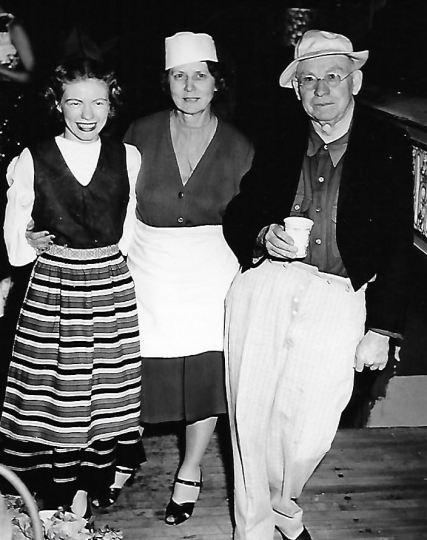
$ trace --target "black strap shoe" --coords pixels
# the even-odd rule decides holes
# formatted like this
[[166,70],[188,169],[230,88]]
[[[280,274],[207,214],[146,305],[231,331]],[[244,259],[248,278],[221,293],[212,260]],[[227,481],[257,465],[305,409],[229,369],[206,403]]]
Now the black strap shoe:
[[[165,516],[164,520],[167,525],[178,525],[184,522],[190,518],[193,512],[195,506],[195,502],[184,502],[179,504],[174,501],[172,496],[166,508]],[[203,484],[201,474],[200,481],[190,481],[176,478],[175,483],[193,487],[198,489],[197,499]]]

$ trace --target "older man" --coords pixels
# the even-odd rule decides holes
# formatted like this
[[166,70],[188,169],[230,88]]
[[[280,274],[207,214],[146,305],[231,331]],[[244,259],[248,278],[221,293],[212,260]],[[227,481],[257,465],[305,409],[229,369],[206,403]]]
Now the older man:
[[[312,29],[305,33],[296,47],[294,60],[280,76],[280,86],[293,89],[305,112],[302,122],[282,124],[283,134],[267,152],[258,152],[252,170],[243,179],[240,193],[228,206],[224,221],[224,229],[227,240],[242,264],[242,272],[235,279],[227,299],[227,385],[235,467],[235,540],[272,540],[276,527],[284,539],[306,540],[312,538],[303,524],[302,510],[296,502],[304,486],[332,444],[342,412],[351,396],[355,369],[383,369],[387,363],[390,337],[402,336],[408,293],[408,264],[412,247],[412,185],[411,148],[406,134],[362,109],[354,100],[362,85],[361,68],[368,58],[368,51],[356,52],[346,36]],[[297,260],[295,244],[284,229],[283,219],[291,215],[308,217],[314,221],[307,257]]]

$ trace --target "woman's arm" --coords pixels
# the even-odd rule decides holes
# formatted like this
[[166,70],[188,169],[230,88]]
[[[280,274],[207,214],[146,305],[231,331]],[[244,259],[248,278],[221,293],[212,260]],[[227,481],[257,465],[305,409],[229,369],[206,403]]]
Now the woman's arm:
[[126,216],[123,228],[123,234],[119,244],[120,249],[123,254],[127,255],[130,243],[132,239],[134,228],[136,221],[136,183],[141,164],[141,156],[137,148],[129,144],[125,144],[127,165],[129,181],[130,193]]

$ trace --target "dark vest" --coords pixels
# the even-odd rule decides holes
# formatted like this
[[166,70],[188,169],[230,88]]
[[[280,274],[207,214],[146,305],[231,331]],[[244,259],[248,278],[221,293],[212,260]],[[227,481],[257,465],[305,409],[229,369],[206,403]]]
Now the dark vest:
[[34,163],[34,179],[35,201],[32,214],[36,231],[47,230],[54,235],[56,244],[77,248],[90,248],[115,244],[120,240],[129,199],[129,182],[126,163],[126,151],[123,144],[104,139],[103,138],[98,163],[90,183],[86,187],[80,184],[69,169],[55,141],[51,139],[30,148]]

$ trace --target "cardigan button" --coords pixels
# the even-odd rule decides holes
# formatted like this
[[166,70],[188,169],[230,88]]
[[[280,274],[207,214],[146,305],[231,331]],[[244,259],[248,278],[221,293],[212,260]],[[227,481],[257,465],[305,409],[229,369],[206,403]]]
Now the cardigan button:
[[177,220],[178,223],[183,223],[184,222],[184,218],[183,217],[179,217]]
[[179,199],[180,198],[183,198],[184,196],[184,194],[181,190],[178,194]]

